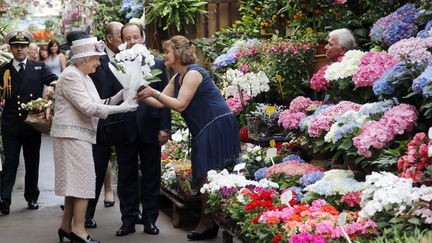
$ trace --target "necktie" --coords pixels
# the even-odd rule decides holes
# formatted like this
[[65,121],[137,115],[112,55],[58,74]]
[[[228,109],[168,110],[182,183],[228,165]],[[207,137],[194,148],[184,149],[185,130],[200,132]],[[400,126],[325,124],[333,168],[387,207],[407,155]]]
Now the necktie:
[[25,69],[25,64],[23,63],[19,63],[20,69],[19,68],[19,73],[23,73]]

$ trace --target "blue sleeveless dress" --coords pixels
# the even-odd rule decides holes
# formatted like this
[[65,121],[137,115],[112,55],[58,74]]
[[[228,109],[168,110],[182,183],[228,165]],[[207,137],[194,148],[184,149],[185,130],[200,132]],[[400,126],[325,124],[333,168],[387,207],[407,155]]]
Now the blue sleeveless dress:
[[[191,101],[187,108],[181,114],[185,121],[192,136],[191,143],[191,151],[192,175],[194,179],[198,179],[206,177],[209,170],[216,169],[221,169],[227,166],[231,161],[239,156],[240,149],[239,128],[235,117],[229,108],[217,87],[207,72],[203,68],[196,64],[192,64],[188,66],[187,71],[193,70],[197,71],[202,75],[203,79]],[[179,74],[176,74],[175,81],[175,94],[177,98],[180,89]]]

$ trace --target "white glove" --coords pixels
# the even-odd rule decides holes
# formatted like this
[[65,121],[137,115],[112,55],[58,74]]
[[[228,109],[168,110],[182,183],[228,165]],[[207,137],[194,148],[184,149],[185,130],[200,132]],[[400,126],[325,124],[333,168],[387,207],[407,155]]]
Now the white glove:
[[128,102],[123,102],[122,104],[113,106],[109,106],[108,114],[111,115],[111,114],[122,113],[133,111],[137,110],[138,104],[132,104]]
[[109,98],[109,103],[106,104],[108,105],[116,105],[120,103],[123,99],[123,90],[125,89],[123,89],[118,92],[118,93],[113,96]]
[[131,104],[136,104],[137,102],[137,100],[135,98],[137,94],[137,92],[136,90],[126,89],[122,89],[123,101],[126,102],[130,103]]

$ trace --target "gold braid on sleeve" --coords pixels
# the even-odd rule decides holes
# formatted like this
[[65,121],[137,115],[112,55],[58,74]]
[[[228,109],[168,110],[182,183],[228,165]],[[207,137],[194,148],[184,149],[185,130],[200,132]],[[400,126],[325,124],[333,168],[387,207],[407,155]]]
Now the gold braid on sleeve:
[[3,76],[3,84],[1,88],[0,86],[1,93],[1,97],[4,98],[11,98],[11,81],[10,70],[8,69],[6,69]]

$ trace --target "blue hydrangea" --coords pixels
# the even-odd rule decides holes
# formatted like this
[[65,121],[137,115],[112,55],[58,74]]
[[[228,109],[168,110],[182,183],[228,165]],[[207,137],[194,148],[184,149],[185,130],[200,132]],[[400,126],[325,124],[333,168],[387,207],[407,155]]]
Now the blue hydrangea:
[[384,32],[383,34],[383,38],[384,42],[387,46],[391,46],[392,45],[400,40],[405,39],[412,37],[416,35],[418,31],[418,26],[413,23],[406,23],[401,20],[394,20]]
[[428,87],[432,82],[432,65],[429,65],[421,75],[415,79],[414,80],[412,86],[413,91],[420,94],[423,94],[424,97],[431,97],[432,95],[432,90],[429,88]]
[[308,186],[309,185],[313,184],[318,181],[325,176],[323,172],[312,172],[310,173],[304,174],[300,179],[300,184],[304,187]]
[[228,67],[229,65],[234,64],[236,63],[236,59],[233,55],[227,54],[222,54],[215,59],[214,63],[214,67],[217,69],[224,69]]
[[296,199],[297,203],[300,203],[304,196],[304,195],[301,188],[299,187],[291,187],[287,188],[287,189],[292,191],[296,193]]
[[254,174],[255,181],[256,180],[258,181],[265,178],[268,170],[268,167],[265,167],[258,169]]
[[377,114],[381,114],[387,111],[395,105],[398,104],[398,100],[395,98],[387,100],[378,102],[364,104],[359,111],[358,111],[360,115],[366,115],[368,116]]
[[313,117],[317,116],[325,110],[333,106],[335,104],[329,104],[327,105],[323,105],[318,108],[312,115],[308,116],[300,121],[299,124],[300,131],[304,132],[308,130],[308,128],[310,121]]
[[426,25],[424,30],[422,30],[417,33],[417,37],[422,39],[426,39],[426,38],[430,37],[429,31],[432,29],[432,20],[430,20]]
[[291,154],[287,156],[282,159],[283,162],[290,161],[306,162],[298,155],[294,154]]
[[381,76],[373,85],[373,91],[375,95],[393,95],[397,87],[396,88],[392,81],[394,80],[395,76],[399,75],[404,72],[408,71],[406,64],[402,62],[394,66],[381,75]]

